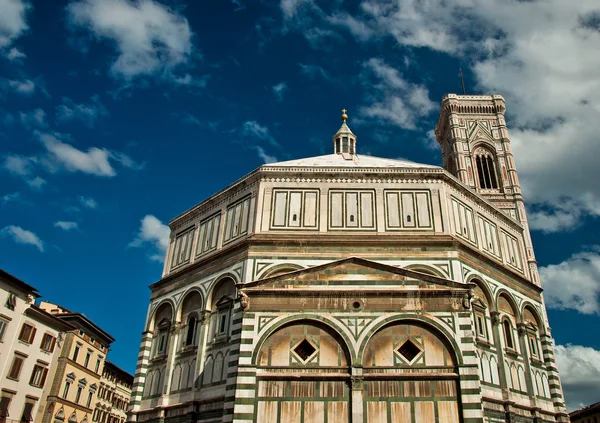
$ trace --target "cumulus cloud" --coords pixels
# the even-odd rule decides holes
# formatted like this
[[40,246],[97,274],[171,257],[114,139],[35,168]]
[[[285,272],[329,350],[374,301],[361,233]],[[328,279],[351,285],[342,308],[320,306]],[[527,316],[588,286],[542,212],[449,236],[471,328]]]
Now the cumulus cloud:
[[556,361],[560,374],[567,407],[571,411],[578,409],[591,404],[598,400],[597,394],[600,383],[600,351],[594,349],[589,347],[567,344],[567,345],[555,345],[555,355]]
[[116,175],[116,172],[109,162],[110,150],[92,147],[86,151],[82,151],[58,139],[55,135],[46,133],[39,133],[39,138],[49,153],[50,161],[50,165],[53,170],[63,169],[72,172],[80,172],[100,176],[111,177]]
[[47,126],[46,119],[46,114],[44,110],[40,108],[36,108],[35,110],[28,112],[20,112],[19,115],[20,120],[23,125],[28,128],[32,128],[36,127],[39,128],[43,128]]
[[98,96],[92,96],[90,103],[84,104],[86,103],[78,104],[68,98],[63,98],[63,104],[56,107],[56,117],[58,121],[63,122],[78,120],[84,122],[88,127],[92,127],[98,117],[108,115],[108,112],[100,101]]
[[600,246],[593,250],[575,254],[563,262],[542,267],[539,270],[540,275],[544,289],[544,294],[548,307],[558,309],[572,309],[584,314],[600,314]]
[[[28,28],[27,21],[26,23],[27,14],[31,7],[31,4],[26,0],[0,0],[0,9],[3,13],[0,13],[0,49],[4,49],[10,47],[13,42],[25,32]],[[10,56],[12,50],[9,50],[8,55]]]
[[98,206],[98,204],[96,200],[90,197],[79,196],[79,201],[82,206],[86,208],[92,209],[96,209]]
[[251,120],[253,121],[245,121],[242,126],[241,132],[243,136],[252,138],[256,138],[263,141],[266,141],[274,147],[278,147],[279,145],[272,135],[271,136],[267,127],[259,124],[258,122]]
[[415,84],[408,81],[394,68],[378,58],[371,58],[362,65],[366,71],[363,77],[363,84],[374,87],[373,100],[361,108],[361,113],[368,118],[386,121],[403,128],[412,130],[416,129],[420,119],[427,116],[437,107],[429,98],[429,90],[423,85]]
[[[461,58],[469,56],[479,89],[485,92],[499,92],[507,98],[509,128],[523,190],[529,203],[546,209],[534,214],[533,227],[549,232],[570,229],[576,226],[576,218],[567,216],[600,216],[600,189],[595,181],[600,178],[600,170],[595,159],[600,153],[600,141],[595,125],[600,107],[600,55],[596,54],[600,38],[598,19],[598,4],[596,0],[581,0],[572,4],[561,0],[531,1],[459,0],[435,0],[424,2],[409,0],[382,3],[375,0],[364,0],[353,17],[338,10],[323,18],[321,22],[347,29],[360,42],[376,37],[391,37],[404,46],[426,48]],[[375,112],[385,115],[385,111],[375,108]],[[565,212],[564,202],[570,206]]]
[[2,80],[2,85],[5,90],[8,90],[22,95],[29,96],[33,94],[36,88],[35,84],[32,80],[26,79],[21,80]]
[[76,222],[68,221],[58,221],[56,222],[55,222],[54,226],[68,232],[75,229],[78,229],[78,225]]
[[146,215],[141,221],[140,228],[134,240],[128,245],[131,247],[140,247],[149,245],[151,248],[150,257],[152,260],[162,262],[164,259],[169,243],[170,230],[168,226],[162,223],[159,219],[152,215]]
[[30,231],[24,229],[18,226],[10,225],[5,227],[0,231],[0,235],[11,238],[15,243],[19,244],[32,245],[36,247],[40,252],[44,252],[44,242],[34,233]]
[[278,161],[276,157],[271,155],[267,154],[263,148],[259,146],[254,146],[255,151],[256,150],[257,154],[259,157],[265,164],[274,163]]
[[287,84],[285,82],[281,82],[277,84],[273,86],[272,85],[272,90],[278,101],[282,101],[283,100],[284,92],[285,92],[287,88]]
[[28,176],[32,173],[34,166],[37,162],[36,158],[19,155],[14,155],[10,154],[6,156],[2,165],[4,169],[8,171],[13,174],[20,176]]
[[187,63],[192,53],[192,32],[186,18],[177,11],[153,0],[83,0],[71,2],[66,9],[72,26],[89,31],[98,40],[108,40],[116,49],[117,57],[111,67],[111,73],[114,77],[128,80],[141,75],[172,75],[173,70],[180,65]]
[[10,61],[18,61],[25,58],[26,56],[25,54],[20,51],[16,48],[12,47],[6,55],[7,59]]
[[21,202],[22,198],[21,193],[17,192],[12,193],[6,194],[1,197],[0,196],[0,201],[2,204],[6,204],[12,202]]

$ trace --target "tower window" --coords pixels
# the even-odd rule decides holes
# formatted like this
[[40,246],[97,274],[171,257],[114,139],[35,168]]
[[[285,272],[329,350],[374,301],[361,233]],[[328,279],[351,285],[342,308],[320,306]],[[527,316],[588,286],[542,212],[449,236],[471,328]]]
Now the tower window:
[[503,324],[506,343],[506,347],[509,348],[513,349],[514,347],[513,341],[512,338],[512,328],[510,323],[508,320],[504,320]]
[[476,163],[478,175],[479,184],[480,188],[485,189],[498,189],[498,184],[495,165],[493,157],[488,153],[481,150],[476,153]]
[[343,137],[342,140],[342,148],[341,152],[344,153],[348,153],[349,151],[349,141],[348,137]]
[[335,151],[336,153],[340,153],[341,152],[340,149],[340,138],[337,138],[335,141]]

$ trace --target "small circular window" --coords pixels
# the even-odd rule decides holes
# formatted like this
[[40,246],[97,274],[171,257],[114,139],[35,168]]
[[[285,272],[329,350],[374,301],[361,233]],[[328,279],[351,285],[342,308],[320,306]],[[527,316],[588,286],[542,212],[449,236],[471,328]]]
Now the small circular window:
[[357,311],[362,310],[364,306],[363,302],[360,300],[356,299],[351,301],[351,306],[352,310]]

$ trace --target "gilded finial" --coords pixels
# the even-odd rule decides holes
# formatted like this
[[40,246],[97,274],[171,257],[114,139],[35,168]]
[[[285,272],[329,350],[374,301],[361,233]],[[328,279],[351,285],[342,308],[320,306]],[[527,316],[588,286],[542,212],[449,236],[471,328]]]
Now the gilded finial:
[[348,119],[348,115],[346,114],[347,110],[346,109],[342,109],[342,113],[343,113],[341,117],[344,122]]

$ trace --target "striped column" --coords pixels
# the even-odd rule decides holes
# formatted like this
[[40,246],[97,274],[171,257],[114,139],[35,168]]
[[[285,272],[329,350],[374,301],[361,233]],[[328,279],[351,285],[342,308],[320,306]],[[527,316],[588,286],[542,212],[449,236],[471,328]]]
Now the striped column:
[[458,367],[459,377],[460,392],[463,411],[463,419],[464,423],[483,423],[483,407],[481,397],[481,388],[478,361],[474,337],[472,314],[469,312],[460,312],[458,315],[458,321],[459,329],[457,338],[463,358],[463,364]]
[[128,421],[136,421],[136,416],[134,413],[140,410],[141,403],[145,379],[148,368],[150,358],[153,334],[151,331],[146,331],[142,333],[142,340],[140,346],[136,368],[134,382],[132,388],[131,400],[128,412]]
[[235,301],[232,316],[232,323],[230,329],[231,343],[232,347],[227,358],[228,360],[228,369],[226,387],[224,399],[223,422],[230,422],[234,421],[234,406],[238,395],[237,388],[238,366],[240,355],[240,341],[242,334],[242,328],[243,310],[241,306],[240,297]]
[[239,353],[237,365],[238,366],[234,384],[235,393],[233,416],[233,423],[252,423],[254,420],[255,408],[255,399],[257,395],[257,391],[256,368],[252,362],[252,357],[255,339],[255,313],[244,313],[240,328]]
[[563,396],[563,392],[557,367],[554,356],[554,348],[553,341],[549,333],[540,335],[542,347],[545,365],[547,371],[551,397],[557,416],[557,422],[569,422],[569,419]]

